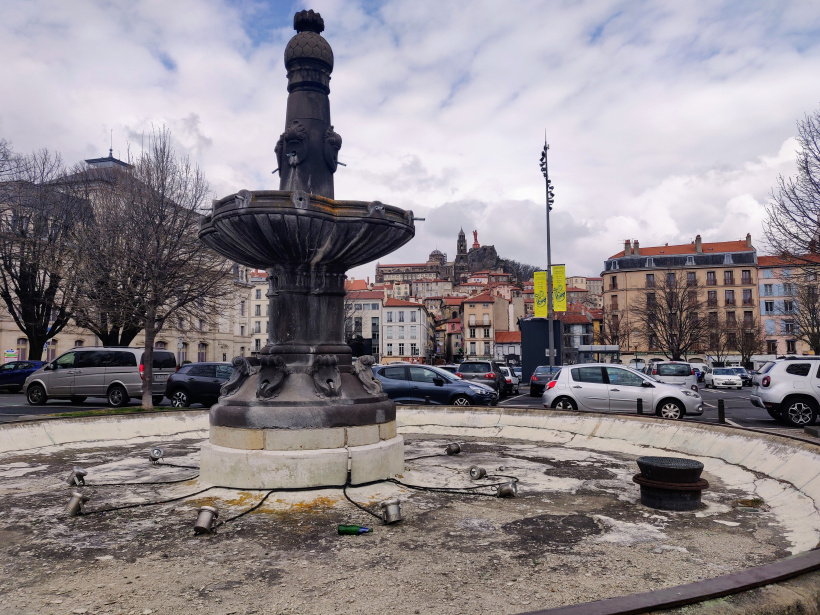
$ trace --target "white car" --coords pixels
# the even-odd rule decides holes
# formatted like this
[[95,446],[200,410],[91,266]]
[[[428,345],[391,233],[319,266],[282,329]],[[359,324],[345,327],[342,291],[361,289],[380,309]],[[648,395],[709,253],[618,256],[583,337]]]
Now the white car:
[[508,394],[510,393],[519,394],[520,390],[519,388],[520,382],[519,378],[514,373],[511,368],[505,366],[501,366],[500,369],[505,379],[506,383],[506,390]]
[[703,400],[698,392],[683,387],[660,382],[651,377],[628,368],[609,364],[582,364],[561,367],[557,375],[547,383],[542,398],[543,407],[564,410],[578,410],[636,412],[638,399],[642,399],[642,406],[645,413],[671,419],[680,419],[687,415],[701,415],[703,411]]
[[718,367],[713,368],[708,368],[704,376],[704,386],[707,388],[731,388],[742,389],[742,378],[732,368]]

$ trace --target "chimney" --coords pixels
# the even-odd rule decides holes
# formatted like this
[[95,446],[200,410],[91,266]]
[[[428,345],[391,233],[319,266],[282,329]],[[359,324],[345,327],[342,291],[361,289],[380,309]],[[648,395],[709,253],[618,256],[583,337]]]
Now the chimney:
[[747,233],[746,238],[746,247],[748,248],[752,248],[752,244],[751,235],[750,233]]
[[696,253],[702,253],[703,251],[701,235],[697,234],[695,240],[695,249]]
[[629,239],[626,239],[624,245],[624,252],[625,256],[629,256],[632,254],[631,243]]
[[640,254],[639,247],[639,243],[637,239],[633,239],[633,254],[639,256]]

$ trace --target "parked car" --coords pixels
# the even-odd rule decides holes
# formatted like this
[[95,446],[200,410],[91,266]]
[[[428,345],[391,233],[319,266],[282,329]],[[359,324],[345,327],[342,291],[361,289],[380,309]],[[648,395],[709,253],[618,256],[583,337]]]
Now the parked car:
[[443,369],[453,374],[457,374],[460,366],[456,364],[445,364],[447,365],[442,365],[434,366],[440,369]]
[[530,380],[530,397],[536,397],[542,395],[548,382],[562,369],[558,366],[551,367],[547,365],[548,366],[540,366],[535,369]]
[[202,362],[183,365],[177,372],[168,378],[165,389],[165,397],[169,399],[173,407],[188,407],[193,404],[200,403],[205,406],[210,406],[217,403],[221,388],[230,377],[233,371],[233,364],[220,362]]
[[699,415],[703,413],[703,401],[698,392],[681,386],[663,383],[635,370],[610,364],[582,364],[562,367],[560,371],[548,384],[542,396],[542,402],[545,408],[572,410],[617,411],[636,412],[638,399],[642,399],[644,411],[653,412],[662,418],[680,419],[687,415]]
[[722,388],[720,387],[742,389],[742,381],[739,375],[735,373],[734,368],[724,367],[715,367],[713,368],[708,368],[704,376],[704,386],[707,388]]
[[457,375],[465,380],[476,381],[491,387],[498,393],[500,398],[506,397],[506,380],[501,372],[500,367],[495,361],[489,360],[468,360],[462,362],[459,368]]
[[514,393],[515,394],[519,394],[520,390],[519,386],[520,382],[519,378],[514,374],[511,368],[505,366],[501,366],[500,368],[505,378],[506,389],[505,387],[506,394]]
[[519,383],[523,378],[522,373],[522,368],[520,367],[513,367],[511,368],[515,376],[519,379]]
[[689,363],[677,361],[665,361],[661,362],[656,362],[651,364],[651,370],[648,374],[657,380],[665,383],[688,387],[693,390],[697,391],[697,379],[696,372]]
[[436,367],[423,365],[404,365],[392,363],[388,365],[373,365],[374,376],[381,382],[384,391],[390,399],[398,403],[413,404],[430,404],[463,406],[478,405],[496,405],[499,397],[497,392],[491,387],[478,382],[463,380],[454,374]]
[[0,388],[6,389],[13,393],[19,392],[22,388],[27,377],[44,365],[43,361],[26,360],[24,361],[14,361],[0,365]]
[[731,367],[730,369],[740,376],[742,384],[742,386],[752,386],[753,380],[752,374],[743,367]]
[[820,361],[816,358],[802,357],[777,360],[765,364],[753,378],[750,400],[754,406],[766,409],[770,416],[777,420],[799,427],[815,423],[820,412]]
[[695,370],[698,382],[703,382],[705,374],[707,367],[704,363],[694,362],[690,362],[690,366]]
[[[80,403],[88,397],[105,397],[111,406],[118,407],[126,405],[130,398],[141,397],[143,389],[143,349],[122,347],[91,347],[87,348],[75,348],[59,356],[27,377],[24,384],[24,390],[29,404],[36,405],[44,404],[50,398],[70,399],[72,403]],[[176,371],[176,361],[173,353],[165,350],[154,349],[153,354],[153,368],[152,397],[155,405],[162,401],[167,379]]]

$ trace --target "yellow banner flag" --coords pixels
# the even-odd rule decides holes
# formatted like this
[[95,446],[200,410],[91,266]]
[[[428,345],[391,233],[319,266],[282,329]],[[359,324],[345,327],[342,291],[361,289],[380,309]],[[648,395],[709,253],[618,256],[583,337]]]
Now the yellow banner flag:
[[552,270],[553,300],[553,311],[566,312],[567,308],[566,277],[565,272],[565,265],[553,265]]
[[548,317],[547,276],[547,271],[536,271],[533,276],[534,284],[534,317]]

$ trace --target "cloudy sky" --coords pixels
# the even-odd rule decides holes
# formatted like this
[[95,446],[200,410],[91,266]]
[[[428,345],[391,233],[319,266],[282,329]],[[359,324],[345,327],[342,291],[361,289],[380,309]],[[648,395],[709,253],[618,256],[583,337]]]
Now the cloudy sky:
[[[247,189],[278,188],[273,147],[284,127],[286,84],[283,56],[295,12],[307,7],[321,12],[336,59],[330,88],[333,122],[343,141],[335,195],[348,200],[378,200],[414,211],[419,218],[415,240],[381,262],[423,262],[435,247],[454,257],[457,232],[477,230],[481,244],[494,244],[500,255],[539,266],[546,265],[545,185],[538,164],[546,130],[557,203],[551,215],[553,263],[566,262],[569,274],[599,275],[604,261],[632,237],[645,246],[692,241],[698,232],[707,241],[741,239],[749,231],[761,254],[765,203],[778,175],[794,175],[795,122],[820,106],[820,3],[813,0],[727,1],[548,0],[538,1],[315,0],[309,4],[279,0],[4,0],[0,8],[0,134],[20,153],[46,147],[61,152],[66,163],[107,155],[112,132],[115,157],[139,150],[144,135],[164,124],[171,128],[179,153],[188,154],[203,168],[217,197]],[[373,263],[350,272],[357,277],[373,276]]]

